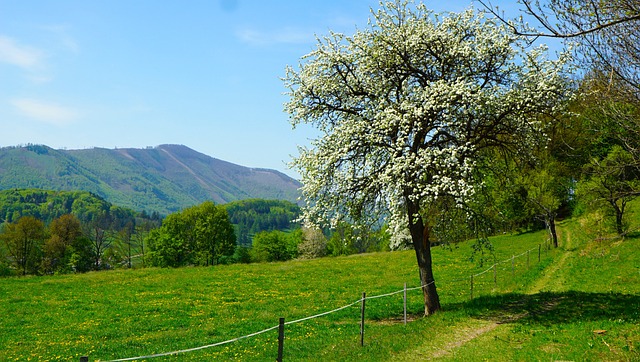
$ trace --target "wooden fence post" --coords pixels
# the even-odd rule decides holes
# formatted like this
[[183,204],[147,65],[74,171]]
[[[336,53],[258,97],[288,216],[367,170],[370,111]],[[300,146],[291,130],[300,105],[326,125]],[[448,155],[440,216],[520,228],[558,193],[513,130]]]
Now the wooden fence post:
[[360,342],[362,347],[364,343],[364,338],[365,318],[365,310],[366,294],[364,291],[362,294],[361,314],[361,338]]
[[472,274],[470,277],[470,300],[474,299],[473,298],[473,293],[474,281],[474,277]]
[[407,322],[407,285],[405,281],[404,286],[403,300],[404,318],[404,323],[406,326]]
[[527,269],[531,268],[530,267],[530,250],[528,250],[527,253]]
[[538,249],[538,263],[540,263],[541,259],[541,244],[539,244]]
[[283,352],[284,338],[284,334],[285,318],[281,317],[279,320],[279,324],[278,343],[278,355],[277,360],[278,362],[282,362],[283,360]]
[[515,257],[513,254],[512,257],[511,261],[512,267],[512,278],[515,278]]
[[493,267],[494,284],[494,287],[497,288],[497,264],[494,264]]

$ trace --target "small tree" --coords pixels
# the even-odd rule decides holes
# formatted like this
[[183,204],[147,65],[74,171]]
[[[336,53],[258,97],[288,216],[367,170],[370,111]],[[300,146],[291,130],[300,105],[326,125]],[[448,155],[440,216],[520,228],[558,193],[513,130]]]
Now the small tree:
[[234,253],[236,245],[236,237],[233,225],[231,224],[227,210],[224,207],[215,205],[213,202],[206,202],[196,207],[187,210],[194,211],[191,217],[189,211],[185,210],[185,216],[195,218],[193,229],[195,236],[196,247],[204,261],[203,265],[214,265],[218,263],[218,258],[222,256],[229,256]]
[[549,237],[554,247],[558,247],[558,238],[556,228],[556,220],[562,206],[567,206],[571,187],[571,182],[565,170],[565,165],[554,159],[549,155],[544,152],[538,152],[537,156],[538,158],[535,166],[524,167],[516,172],[517,178],[515,182],[521,189],[524,203],[522,206],[527,209],[529,214],[543,222],[549,234]]
[[275,230],[277,231],[264,231],[260,232],[254,236],[251,251],[250,251],[253,261],[260,262],[266,262],[285,261],[297,257],[298,253],[298,245],[302,240],[300,231],[292,233],[287,233]]
[[323,257],[327,255],[327,240],[325,236],[321,230],[316,228],[309,228],[303,227],[301,230],[302,238],[302,242],[298,246],[298,254],[300,258],[307,258],[307,259]]
[[69,269],[75,272],[88,272],[93,268],[94,264],[93,257],[94,257],[92,243],[91,239],[83,235],[73,241],[70,250],[70,258],[68,264]]
[[145,268],[145,260],[146,244],[145,242],[150,232],[154,227],[154,223],[147,219],[143,219],[142,222],[136,223],[136,224],[133,236],[133,242],[137,249],[142,262],[142,267]]
[[10,223],[5,225],[1,236],[4,242],[16,268],[24,275],[29,274],[36,274],[41,264],[43,248],[46,235],[46,231],[43,222],[31,216],[20,217],[16,223]]
[[136,250],[136,239],[134,235],[135,227],[133,221],[129,221],[124,226],[114,233],[114,241],[110,248],[108,257],[114,262],[125,265],[128,268],[132,268],[132,263],[133,255]]
[[70,271],[70,259],[73,252],[73,246],[77,243],[77,239],[82,237],[82,229],[80,221],[73,214],[65,214],[53,220],[49,227],[49,238],[46,240],[44,249],[45,253],[43,264],[45,271],[50,273],[59,272],[66,272]]
[[632,164],[632,155],[619,146],[614,146],[610,153],[602,160],[595,159],[586,167],[588,176],[588,179],[580,183],[578,190],[579,195],[592,203],[599,208],[605,207],[614,215],[616,232],[620,235],[624,234],[626,230],[624,216],[627,204],[632,200],[640,195],[640,171],[635,167],[629,165]]
[[322,134],[312,144],[312,148],[301,148],[299,157],[292,162],[302,175],[302,191],[306,201],[304,216],[306,222],[336,225],[343,220],[360,223],[378,223],[382,214],[391,213],[392,230],[408,230],[417,259],[425,303],[425,314],[431,314],[441,308],[432,269],[431,250],[432,225],[427,211],[440,197],[447,197],[460,207],[470,198],[477,183],[477,159],[488,149],[496,148],[507,154],[526,154],[528,147],[541,135],[537,115],[553,113],[566,90],[562,70],[564,60],[546,61],[543,49],[535,49],[525,53],[523,39],[513,36],[505,27],[470,10],[459,14],[435,15],[421,4],[414,6],[405,1],[385,3],[373,16],[367,29],[360,30],[350,37],[334,33],[318,41],[317,49],[305,56],[298,70],[288,67],[285,81],[290,99],[285,106],[294,127],[302,123],[313,124]]
[[113,238],[111,234],[111,220],[110,215],[106,212],[100,212],[93,216],[93,219],[85,225],[85,233],[91,242],[91,244],[93,255],[93,266],[94,270],[98,270],[106,266],[102,260],[104,254],[113,242]]

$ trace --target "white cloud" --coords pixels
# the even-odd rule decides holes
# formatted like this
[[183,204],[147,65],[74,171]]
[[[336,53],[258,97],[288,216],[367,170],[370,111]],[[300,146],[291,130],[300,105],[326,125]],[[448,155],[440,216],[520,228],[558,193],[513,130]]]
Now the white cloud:
[[43,57],[44,57],[43,52],[32,47],[22,45],[13,40],[12,38],[0,35],[0,62],[3,62],[11,64],[27,70],[33,70],[41,65]]
[[261,46],[279,44],[301,44],[315,41],[315,36],[313,33],[302,31],[301,29],[289,28],[285,28],[270,32],[258,31],[254,29],[247,29],[238,30],[236,34],[240,40],[251,45],[256,45]]
[[39,121],[57,126],[64,126],[70,124],[79,117],[79,112],[72,108],[53,103],[44,102],[37,100],[24,98],[10,100],[10,103],[23,115]]
[[76,40],[69,34],[70,27],[66,25],[53,25],[42,27],[47,31],[53,35],[54,40],[60,44],[65,49],[77,55],[80,51],[80,47]]

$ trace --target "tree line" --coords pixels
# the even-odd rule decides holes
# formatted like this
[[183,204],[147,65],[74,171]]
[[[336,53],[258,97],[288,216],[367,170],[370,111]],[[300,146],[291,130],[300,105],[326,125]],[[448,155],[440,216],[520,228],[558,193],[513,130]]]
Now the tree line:
[[[108,269],[155,266],[159,267],[206,266],[221,264],[282,261],[297,258],[312,258],[389,250],[389,235],[385,229],[367,230],[345,223],[331,230],[301,228],[297,220],[300,215],[300,207],[287,201],[252,199],[217,205],[209,201],[171,214],[163,218],[158,213],[136,212],[115,206],[101,198],[88,192],[26,189],[0,191],[1,211],[5,217],[0,225],[0,275],[43,275],[84,272]],[[244,235],[246,239],[242,243],[237,235]]]
[[162,219],[158,213],[137,213],[131,210],[113,205],[100,197],[89,192],[77,191],[55,191],[32,189],[13,189],[0,191],[0,275],[31,274],[41,275],[58,273],[83,272],[110,268],[126,260],[131,263],[135,242],[141,244],[141,235],[160,223]]

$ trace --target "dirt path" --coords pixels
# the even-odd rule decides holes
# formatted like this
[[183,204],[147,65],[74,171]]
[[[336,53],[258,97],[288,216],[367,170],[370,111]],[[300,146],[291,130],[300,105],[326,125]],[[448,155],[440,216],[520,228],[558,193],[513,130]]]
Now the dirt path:
[[565,251],[557,260],[544,271],[542,276],[528,289],[527,294],[534,294],[546,289],[552,288],[555,285],[562,284],[562,283],[558,276],[559,275],[558,271],[562,270],[566,266],[568,258],[571,256],[570,250],[574,250],[574,247],[570,231],[566,229],[559,228],[559,236],[564,243],[563,248]]
[[444,346],[439,350],[432,354],[431,358],[436,359],[450,354],[453,350],[462,346],[482,335],[496,329],[500,324],[493,322],[485,326],[468,331],[457,340],[448,344]]
[[[507,316],[501,321],[478,321],[477,325],[461,327],[462,326],[452,326],[450,329],[454,331],[446,340],[450,341],[440,345],[436,351],[431,352],[427,350],[423,351],[412,351],[413,355],[407,354],[399,356],[399,360],[415,360],[417,356],[418,359],[425,360],[435,359],[444,357],[452,353],[456,349],[461,347],[479,337],[496,329],[502,325],[509,322],[513,322],[526,316],[527,312],[519,315]],[[527,294],[536,294],[543,290],[552,288],[556,285],[561,285],[562,281],[558,279],[559,271],[565,268],[568,259],[571,255],[570,251],[575,249],[572,241],[570,232],[566,229],[561,231],[561,237],[564,242],[563,247],[565,251],[556,261],[545,270],[543,275],[527,290]],[[547,312],[552,311],[558,303],[553,301],[543,308]]]
[[476,319],[465,321],[465,325],[452,325],[441,333],[434,335],[430,343],[421,346],[413,350],[407,351],[401,354],[394,356],[393,361],[403,361],[430,360],[445,357],[455,352],[456,349],[470,342],[479,337],[496,329],[500,324],[493,321],[489,321]]

